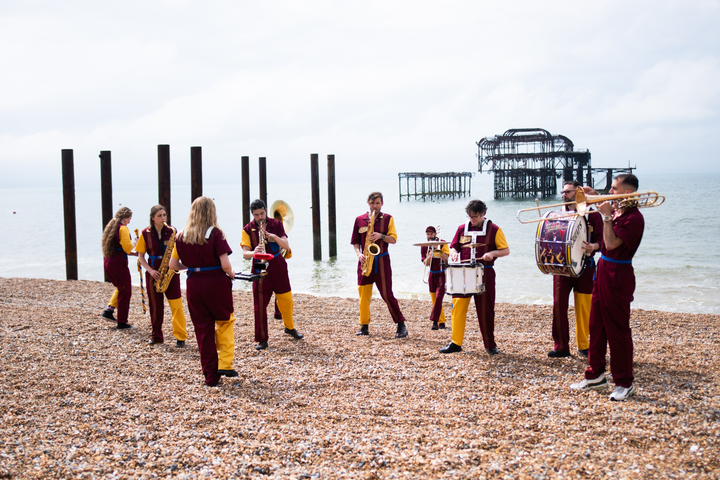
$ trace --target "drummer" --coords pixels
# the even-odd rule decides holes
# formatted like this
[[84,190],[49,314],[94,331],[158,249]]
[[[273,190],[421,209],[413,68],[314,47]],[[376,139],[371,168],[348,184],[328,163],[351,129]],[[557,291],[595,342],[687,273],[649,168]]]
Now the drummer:
[[[509,255],[510,250],[504,234],[500,228],[484,216],[487,210],[485,203],[479,200],[471,200],[466,207],[466,212],[470,221],[459,226],[450,245],[450,256],[451,262],[463,262],[470,263],[474,260],[483,265],[484,269],[483,279],[486,292],[478,294],[453,294],[453,306],[451,314],[452,330],[451,342],[446,346],[440,349],[440,353],[452,353],[461,351],[470,299],[474,299],[479,324],[485,348],[489,355],[495,355],[499,353],[494,337],[495,275],[493,266],[496,258],[503,257]],[[464,248],[464,245],[480,244],[471,248]]]
[[[584,357],[588,357],[589,339],[589,318],[593,284],[595,276],[595,252],[599,250],[602,239],[603,224],[602,215],[595,213],[590,213],[586,215],[588,222],[588,241],[583,241],[583,248],[587,254],[583,271],[579,277],[570,277],[562,275],[553,275],[553,312],[552,335],[554,343],[554,349],[548,353],[548,357],[555,358],[567,357],[571,356],[569,345],[569,324],[568,317],[569,293],[574,290],[576,339],[579,354]],[[566,181],[561,192],[564,203],[574,202],[577,188],[582,186],[578,181]],[[565,207],[566,211],[576,211],[576,204],[570,204]],[[589,187],[584,187],[585,193],[590,194],[598,193]]]
[[[437,245],[433,248],[426,246],[421,246],[421,260],[430,270],[428,277],[428,285],[432,303],[432,308],[430,318],[432,322],[431,330],[445,329],[445,314],[443,308],[443,299],[445,292],[445,263],[449,256],[449,248],[446,241],[444,245]],[[427,242],[439,241],[443,241],[437,237],[437,232],[435,226],[428,226],[426,229]]]

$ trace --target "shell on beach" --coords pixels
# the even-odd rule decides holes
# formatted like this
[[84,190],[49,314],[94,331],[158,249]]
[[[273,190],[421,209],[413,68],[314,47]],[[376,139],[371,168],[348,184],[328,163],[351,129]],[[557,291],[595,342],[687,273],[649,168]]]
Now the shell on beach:
[[[175,348],[169,309],[166,305],[165,343],[149,347],[150,318],[140,312],[140,288],[134,288],[130,315],[131,331],[116,331],[114,323],[99,317],[113,291],[112,285],[100,282],[0,278],[0,478],[144,478],[174,476],[182,478],[452,478],[720,478],[720,358],[715,352],[720,342],[720,316],[632,310],[632,321],[637,395],[626,402],[609,402],[607,392],[574,392],[568,386],[581,379],[586,362],[574,349],[571,358],[550,359],[552,306],[497,304],[495,335],[501,355],[486,355],[472,307],[468,319],[462,353],[440,355],[437,349],[449,343],[449,330],[430,331],[430,300],[399,300],[410,333],[407,339],[394,339],[395,327],[376,291],[371,307],[370,337],[355,337],[358,326],[358,300],[294,295],[294,325],[306,338],[298,341],[283,333],[283,323],[270,315],[270,349],[259,352],[254,349],[252,294],[235,290],[235,365],[239,378],[224,378],[216,389],[204,386],[197,347],[189,314],[187,347]],[[574,316],[571,308],[571,344],[574,340]]]

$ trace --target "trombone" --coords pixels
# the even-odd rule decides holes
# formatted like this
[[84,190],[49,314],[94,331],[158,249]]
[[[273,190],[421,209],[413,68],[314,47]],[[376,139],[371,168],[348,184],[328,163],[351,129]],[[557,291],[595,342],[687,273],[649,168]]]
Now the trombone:
[[[550,205],[540,206],[536,199],[536,207],[519,210],[517,214],[518,221],[523,224],[532,223],[570,217],[577,215],[584,215],[587,213],[600,213],[596,210],[588,210],[588,206],[594,204],[609,201],[617,201],[616,208],[647,208],[660,206],[665,201],[665,197],[653,191],[643,192],[639,192],[611,195],[586,195],[580,186],[576,188],[575,201]],[[541,210],[549,209],[570,205],[574,205],[576,210],[546,218],[542,216]],[[536,219],[523,221],[520,217],[523,212],[537,211],[540,218]]]

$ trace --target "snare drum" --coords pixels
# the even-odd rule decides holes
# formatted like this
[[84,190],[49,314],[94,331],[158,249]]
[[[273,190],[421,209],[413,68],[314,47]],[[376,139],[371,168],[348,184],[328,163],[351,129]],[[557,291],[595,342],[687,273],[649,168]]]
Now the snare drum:
[[446,271],[446,292],[449,294],[463,295],[474,294],[482,294],[485,290],[483,280],[483,274],[484,268],[482,264],[460,263],[448,263]]
[[546,220],[539,223],[536,234],[535,253],[537,266],[544,274],[560,275],[572,277],[579,277],[584,270],[586,253],[583,248],[583,242],[589,242],[589,233],[587,221],[584,215],[576,215],[552,220],[554,216],[567,214],[567,212],[551,211],[542,216]]

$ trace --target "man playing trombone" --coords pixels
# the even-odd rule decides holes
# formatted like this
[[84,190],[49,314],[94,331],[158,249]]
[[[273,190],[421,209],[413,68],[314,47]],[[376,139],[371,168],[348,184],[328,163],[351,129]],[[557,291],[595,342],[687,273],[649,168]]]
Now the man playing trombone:
[[[587,357],[589,345],[588,340],[589,318],[595,268],[594,251],[599,250],[602,239],[603,222],[601,215],[594,213],[586,215],[589,227],[589,242],[583,242],[583,248],[588,255],[585,259],[586,263],[581,275],[577,277],[572,277],[561,275],[553,275],[553,312],[552,335],[554,343],[554,349],[547,354],[549,358],[570,357],[568,309],[570,292],[574,290],[576,335],[577,347],[581,356]],[[576,211],[576,206],[570,202],[575,202],[576,189],[582,185],[576,181],[566,181],[563,187],[562,194],[563,202],[569,204],[564,207],[569,211]]]
[[[635,393],[633,370],[633,344],[630,326],[630,308],[635,288],[635,279],[632,261],[642,239],[644,228],[644,217],[633,202],[620,201],[616,206],[608,200],[598,204],[598,209],[603,218],[603,240],[601,246],[601,258],[598,263],[596,277],[592,295],[589,324],[590,336],[588,362],[583,381],[570,385],[575,390],[603,389],[609,385],[605,377],[607,344],[609,344],[611,369],[615,387],[609,398],[614,401],[623,401]],[[638,178],[632,174],[623,174],[615,177],[610,190],[611,195],[629,194],[638,191]]]

